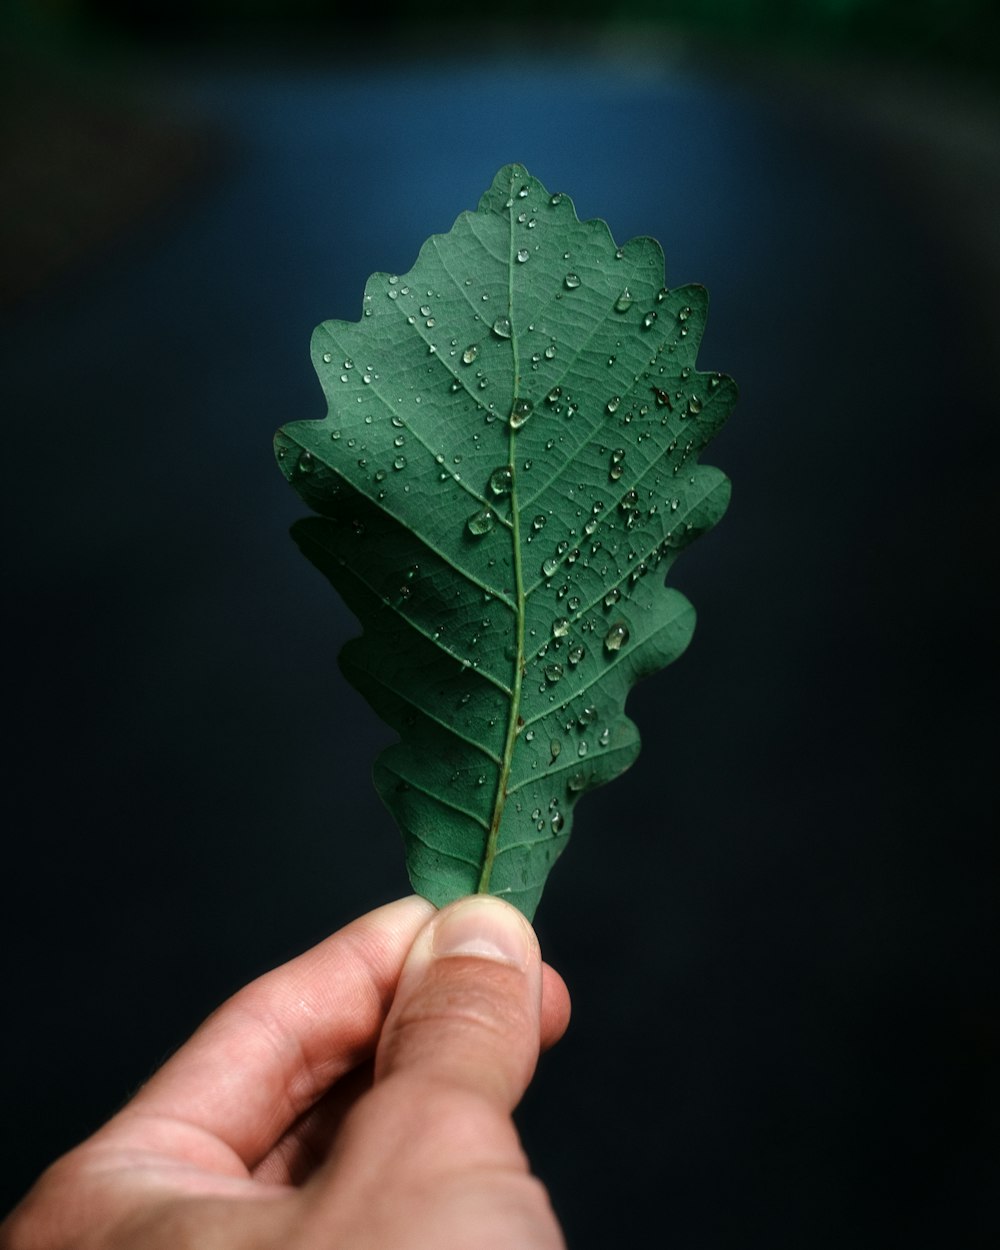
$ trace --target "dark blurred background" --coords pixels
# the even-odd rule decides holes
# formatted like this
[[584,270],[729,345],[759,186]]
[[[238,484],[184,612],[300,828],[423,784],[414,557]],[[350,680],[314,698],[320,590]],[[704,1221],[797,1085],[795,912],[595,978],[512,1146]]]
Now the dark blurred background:
[[735,480],[730,515],[680,562],[674,580],[700,611],[692,650],[632,696],[645,750],[630,776],[586,799],[537,917],[545,954],[569,980],[576,1012],[569,1036],[546,1060],[519,1116],[526,1144],[576,1250],[655,1239],[680,1250],[986,1245],[996,1236],[1000,1021],[992,772],[996,761],[993,609],[1000,250],[1000,48],[996,6],[983,0],[766,0],[502,6],[487,20],[443,0],[361,22],[318,2],[23,0],[4,9],[0,66],[0,404],[12,469],[5,479],[8,729],[2,952],[4,993],[2,1210],[12,1204],[46,1163],[98,1125],[224,995],[369,908],[408,890],[398,838],[367,777],[387,733],[338,674],[334,657],[354,622],[286,536],[301,508],[271,461],[270,434],[281,421],[324,414],[307,347],[317,321],[358,316],[368,273],[408,270],[423,239],[475,204],[500,165],[516,159],[622,240],[651,233],[665,244],[668,283],[705,282],[714,304],[699,364],[737,377],[742,403],[706,457]]

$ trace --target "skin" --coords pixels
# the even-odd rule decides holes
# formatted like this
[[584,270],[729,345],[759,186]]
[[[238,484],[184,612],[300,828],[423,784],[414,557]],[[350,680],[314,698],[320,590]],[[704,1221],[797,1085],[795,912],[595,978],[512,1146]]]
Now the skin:
[[520,913],[498,899],[474,896],[437,912],[424,900],[410,896],[369,913],[306,953],[245,987],[213,1014],[125,1108],[88,1140],[53,1165],[0,1227],[0,1250],[425,1250],[559,1250],[565,1245],[544,1188],[531,1174],[510,1116],[532,1077],[540,1050],[559,1040],[569,1020],[569,995],[559,975],[542,963],[535,934]]

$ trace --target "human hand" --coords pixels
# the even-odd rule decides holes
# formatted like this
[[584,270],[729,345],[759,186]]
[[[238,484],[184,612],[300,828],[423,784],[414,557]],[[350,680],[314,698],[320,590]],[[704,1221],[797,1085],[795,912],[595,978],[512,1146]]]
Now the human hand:
[[0,1250],[394,1250],[555,1250],[564,1244],[543,1186],[531,1176],[510,1116],[531,1079],[540,1049],[559,1040],[569,1020],[569,999],[563,980],[542,962],[533,930],[519,912],[496,899],[476,895],[439,911],[413,896],[372,911],[304,954],[252,983],[223,1005],[107,1125],[52,1166],[0,1228]]

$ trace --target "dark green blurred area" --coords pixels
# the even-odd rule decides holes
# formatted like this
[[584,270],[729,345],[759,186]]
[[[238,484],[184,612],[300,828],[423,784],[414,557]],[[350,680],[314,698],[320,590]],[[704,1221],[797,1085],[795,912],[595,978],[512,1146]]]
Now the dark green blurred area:
[[[1000,68],[1000,7],[992,0],[577,0],[571,5],[548,5],[540,14],[535,0],[507,0],[501,9],[476,11],[454,0],[402,0],[390,14],[379,12],[371,27],[372,52],[376,54],[394,26],[419,34],[420,28],[447,24],[460,36],[479,23],[537,20],[540,26],[562,23],[663,28],[705,36],[739,47],[764,45],[773,51],[818,56],[864,54],[985,71]],[[334,29],[364,37],[368,31],[355,6],[334,5],[327,0],[154,0],[138,5],[126,0],[12,0],[4,20],[9,30],[34,40],[123,38],[133,40],[170,36],[187,39],[234,34],[250,39],[263,33],[297,35]]]

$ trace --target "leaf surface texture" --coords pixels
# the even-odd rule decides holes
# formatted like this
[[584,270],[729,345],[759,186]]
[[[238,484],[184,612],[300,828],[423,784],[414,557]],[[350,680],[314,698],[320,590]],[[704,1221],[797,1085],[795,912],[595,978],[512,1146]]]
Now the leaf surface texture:
[[501,169],[475,211],[461,214],[448,234],[428,238],[409,274],[370,277],[359,322],[328,321],[315,330],[311,355],[329,404],[326,419],[291,422],[275,436],[278,464],[315,515],[296,523],[292,534],[306,555],[330,579],[364,627],[341,653],[342,671],[400,737],[375,762],[375,785],[402,829],[412,886],[438,905],[479,890],[503,896],[532,918],[550,868],[568,841],[577,798],[627,769],[639,751],[639,735],[623,706],[633,684],[681,655],[694,629],[694,610],[663,578],[681,549],[721,518],[729,499],[729,479],[697,457],[732,409],[737,392],[730,378],[694,367],[707,313],[707,294],[700,285],[665,289],[663,253],[655,239],[637,238],[618,248],[603,220],[578,221],[572,202],[513,165]]

